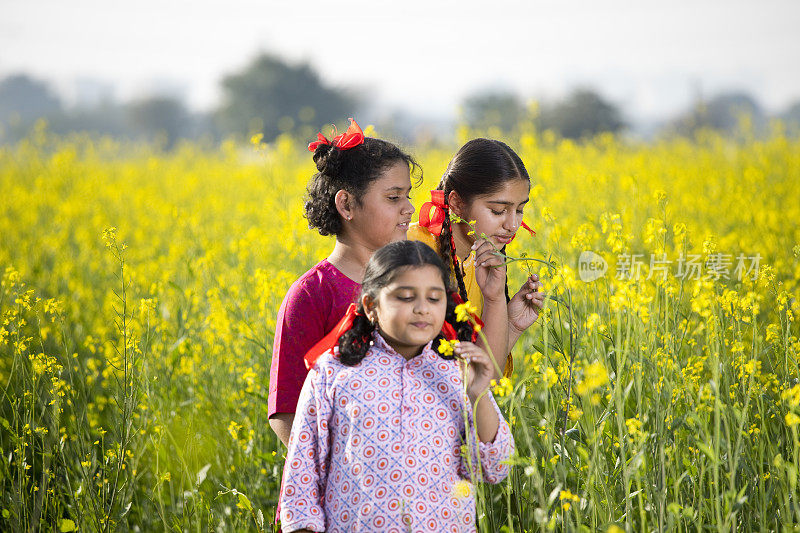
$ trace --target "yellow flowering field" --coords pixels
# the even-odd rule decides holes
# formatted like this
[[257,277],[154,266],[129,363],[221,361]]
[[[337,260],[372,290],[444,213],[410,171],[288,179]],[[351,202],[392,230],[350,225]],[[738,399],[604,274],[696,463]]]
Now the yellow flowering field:
[[[309,230],[302,216],[303,189],[314,168],[304,140],[282,137],[272,144],[183,144],[168,154],[151,146],[80,137],[54,138],[42,127],[26,142],[0,148],[0,441],[0,530],[272,531],[284,451],[269,428],[266,415],[269,366],[277,309],[291,282],[330,251],[333,242]],[[515,289],[530,271],[539,272],[549,296],[546,311],[515,347],[515,375],[496,384],[495,393],[514,431],[517,447],[512,474],[500,486],[478,486],[481,531],[797,530],[800,519],[797,480],[800,463],[800,384],[798,327],[800,263],[800,140],[785,137],[777,125],[768,139],[724,138],[712,133],[642,144],[606,136],[579,144],[530,130],[511,136],[493,132],[518,150],[533,180],[526,220],[537,236],[520,235],[508,249],[510,286]],[[412,192],[414,205],[421,206],[459,144],[476,133],[462,130],[452,145],[407,147],[424,166],[424,182]]]

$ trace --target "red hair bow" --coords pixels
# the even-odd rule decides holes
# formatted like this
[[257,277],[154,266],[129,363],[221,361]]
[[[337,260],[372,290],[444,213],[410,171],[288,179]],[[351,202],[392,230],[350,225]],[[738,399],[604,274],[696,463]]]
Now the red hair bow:
[[364,135],[361,129],[353,118],[349,118],[350,124],[346,132],[334,137],[332,143],[321,133],[316,134],[318,140],[308,144],[308,150],[314,152],[321,144],[333,144],[333,146],[342,150],[347,150],[363,143],[364,141]]
[[447,206],[445,202],[443,190],[433,190],[431,193],[431,201],[423,204],[420,209],[419,221],[419,225],[428,229],[430,233],[436,236],[441,235],[442,228],[447,216]]
[[332,348],[338,345],[339,338],[352,327],[353,322],[356,316],[364,316],[357,311],[357,304],[351,303],[342,319],[337,324],[330,332],[313,346],[306,354],[304,358],[306,368],[311,369],[319,358],[326,352]]
[[[532,236],[536,236],[536,232],[532,229],[523,221],[522,223],[521,221],[521,227],[528,231]],[[509,243],[513,241],[516,236],[516,232],[508,242]]]

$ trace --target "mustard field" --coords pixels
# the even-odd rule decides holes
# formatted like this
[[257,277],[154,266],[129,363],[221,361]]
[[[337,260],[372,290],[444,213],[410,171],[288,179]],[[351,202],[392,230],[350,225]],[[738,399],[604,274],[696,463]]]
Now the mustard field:
[[[498,383],[494,393],[512,426],[517,446],[512,473],[500,486],[478,486],[480,531],[799,531],[800,331],[800,140],[785,137],[776,126],[769,138],[724,138],[712,133],[642,144],[605,136],[580,144],[532,131],[501,137],[520,153],[533,182],[525,219],[537,235],[521,234],[509,247],[509,284],[514,291],[532,269],[539,273],[550,296],[545,312],[514,348],[515,376]],[[331,251],[334,242],[309,230],[302,214],[302,196],[314,168],[305,140],[283,137],[271,144],[180,145],[170,153],[151,146],[85,138],[53,138],[44,127],[17,146],[0,147],[0,440],[0,531],[272,531],[284,451],[266,421],[268,380],[276,313],[290,283]],[[411,194],[418,209],[461,143],[476,134],[462,129],[448,146],[405,146],[422,164],[425,179]]]

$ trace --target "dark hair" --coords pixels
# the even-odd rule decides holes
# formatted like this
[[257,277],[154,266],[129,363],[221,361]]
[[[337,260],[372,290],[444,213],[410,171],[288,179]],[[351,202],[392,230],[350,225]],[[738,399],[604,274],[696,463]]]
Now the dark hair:
[[[390,284],[399,273],[409,268],[417,268],[430,265],[436,267],[440,272],[447,295],[447,304],[445,320],[453,326],[460,340],[470,340],[473,332],[472,324],[456,321],[454,293],[449,284],[449,272],[440,258],[434,250],[422,242],[405,240],[390,243],[377,250],[368,262],[362,284],[358,307],[359,314],[355,317],[351,328],[339,338],[339,356],[342,363],[349,366],[357,365],[365,356],[369,348],[372,334],[376,327],[367,317],[361,301],[362,295],[368,295],[376,301],[379,291]],[[438,347],[438,340],[444,337],[440,334],[434,340],[433,346]],[[447,360],[453,357],[439,354]]]
[[379,178],[382,172],[396,163],[405,162],[411,171],[418,172],[421,180],[421,167],[412,157],[390,142],[375,138],[365,137],[363,143],[347,150],[342,150],[329,144],[320,144],[312,155],[318,171],[312,178],[307,188],[307,194],[304,203],[305,216],[308,220],[309,227],[317,229],[321,235],[340,235],[342,228],[342,222],[335,205],[335,196],[338,191],[343,189],[353,195],[359,204],[370,183]]
[[[507,144],[497,140],[478,138],[469,141],[460,148],[450,162],[437,188],[444,191],[445,203],[451,191],[455,191],[465,203],[470,203],[474,197],[493,193],[501,188],[504,182],[516,179],[521,179],[531,182],[523,161]],[[452,262],[459,294],[464,301],[468,299],[461,268],[452,241],[452,224],[448,215],[439,238],[439,248],[442,259],[447,263]],[[508,289],[506,284],[506,299],[508,300]]]

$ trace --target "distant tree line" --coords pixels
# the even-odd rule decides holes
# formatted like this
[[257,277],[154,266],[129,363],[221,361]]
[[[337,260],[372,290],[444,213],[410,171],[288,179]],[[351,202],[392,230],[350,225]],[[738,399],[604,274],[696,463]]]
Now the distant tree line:
[[[369,102],[352,87],[333,87],[325,83],[309,64],[291,64],[274,55],[261,54],[240,71],[227,75],[221,80],[222,98],[217,108],[205,113],[191,112],[181,99],[168,96],[149,96],[125,103],[107,100],[91,105],[67,107],[46,83],[24,74],[11,75],[0,81],[0,143],[14,142],[25,137],[38,119],[46,119],[52,132],[62,134],[74,131],[84,131],[130,139],[160,139],[168,149],[180,138],[217,140],[233,134],[244,138],[260,132],[266,142],[285,132],[292,132],[309,139],[326,124],[335,123],[345,125],[346,116],[359,116]],[[477,131],[510,133],[532,125],[539,131],[548,130],[563,138],[577,139],[590,137],[605,132],[619,133],[629,126],[618,106],[591,89],[579,88],[560,100],[530,105],[518,95],[507,92],[492,92],[475,94],[465,98],[460,107],[460,119]],[[779,118],[794,132],[800,132],[800,100],[776,117],[769,117],[752,97],[743,93],[726,93],[694,104],[691,109],[661,126],[662,132],[689,136],[702,127],[733,133],[746,116],[754,132],[764,131],[770,118]],[[396,113],[392,122],[380,126],[383,132],[404,128],[402,113]]]

